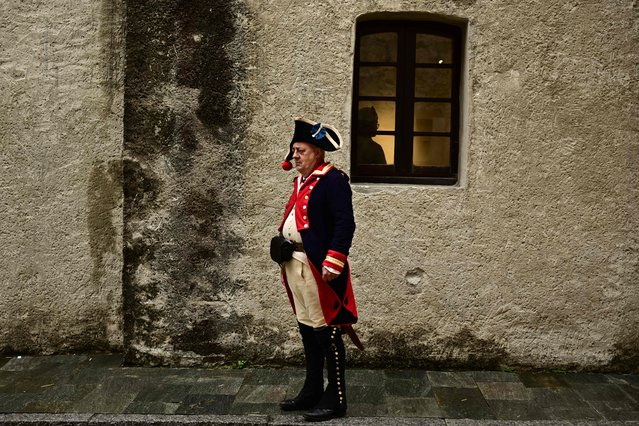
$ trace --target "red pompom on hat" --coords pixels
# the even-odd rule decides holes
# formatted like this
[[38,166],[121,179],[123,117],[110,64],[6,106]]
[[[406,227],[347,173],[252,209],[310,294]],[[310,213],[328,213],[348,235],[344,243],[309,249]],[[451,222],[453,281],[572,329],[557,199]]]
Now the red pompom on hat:
[[285,159],[282,163],[282,168],[284,171],[288,171],[292,169],[292,164],[290,161],[286,160]]

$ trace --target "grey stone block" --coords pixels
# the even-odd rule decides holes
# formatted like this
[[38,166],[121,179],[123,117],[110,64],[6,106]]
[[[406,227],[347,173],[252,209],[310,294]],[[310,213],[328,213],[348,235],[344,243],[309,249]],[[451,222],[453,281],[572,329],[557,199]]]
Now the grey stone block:
[[450,372],[432,371],[428,371],[427,374],[432,387],[448,387],[471,388],[476,388],[477,385],[470,372]]
[[566,373],[560,375],[561,379],[566,382],[570,384],[602,384],[609,383],[609,378],[607,375],[598,373]]
[[489,400],[488,404],[498,420],[519,420],[523,421],[536,420],[549,420],[550,418],[543,410],[531,401],[519,401]]
[[4,371],[0,369],[0,392],[2,391],[1,388],[11,383],[21,376],[20,372],[8,371]]
[[427,374],[426,376],[426,371],[422,370],[383,370],[384,377],[387,379],[401,379],[412,380],[414,379],[428,381]]
[[449,426],[532,426],[564,426],[568,425],[581,426],[600,426],[604,425],[611,426],[622,426],[622,424],[618,422],[594,421],[577,421],[555,420],[535,420],[529,421],[507,420],[455,419],[447,419],[445,423]]
[[57,384],[45,388],[39,395],[43,400],[56,401],[77,401],[87,396],[90,392],[94,391],[97,386],[96,384],[84,384],[62,383],[61,384]]
[[25,405],[33,400],[33,396],[28,394],[12,393],[0,393],[0,413],[11,413],[22,412]]
[[556,375],[551,373],[520,373],[519,377],[523,384],[527,387],[533,388],[534,387],[566,387],[569,385]]
[[424,383],[417,383],[409,381],[399,380],[390,380],[385,383],[384,390],[389,397],[417,398],[420,397],[432,397],[433,393],[430,384]]
[[[195,375],[198,383],[206,383],[226,378],[231,379],[245,379],[249,372],[249,370],[243,369],[232,369],[228,368],[220,369],[195,369],[196,373]],[[291,376],[295,370],[287,369],[280,369],[280,374],[284,376]]]
[[90,426],[100,426],[104,425],[115,426],[144,426],[148,425],[169,426],[178,425],[201,426],[264,426],[268,424],[268,417],[264,416],[248,416],[220,415],[169,415],[97,415],[92,417],[89,423]]
[[604,420],[603,416],[590,406],[585,406],[581,407],[549,407],[541,409],[551,420],[563,420],[567,421],[582,420]]
[[381,370],[359,369],[347,369],[345,373],[346,383],[354,385],[382,386],[383,384],[385,375]]
[[0,357],[0,371],[1,371],[3,366],[13,358],[9,357]]
[[383,404],[385,401],[385,393],[383,388],[379,386],[348,385],[347,384],[346,394],[349,401],[361,403],[372,404]]
[[71,411],[77,413],[123,413],[125,410],[137,396],[137,392],[127,392],[122,390],[117,392],[104,393],[102,389],[98,387],[84,398],[74,403],[71,408]]
[[153,401],[158,402],[180,402],[190,393],[199,393],[191,391],[192,387],[188,385],[171,385],[160,384],[156,385],[148,385],[141,390],[137,395],[135,399],[136,402],[149,402]]
[[248,370],[248,374],[244,378],[246,384],[255,385],[281,385],[288,384],[289,379],[287,375],[282,373],[282,371],[277,369],[251,369],[253,370]]
[[429,380],[425,378],[405,379],[385,379],[384,388],[387,395],[401,397],[423,397],[431,395],[431,386]]
[[277,403],[284,399],[287,390],[287,386],[281,385],[243,385],[239,391],[235,398],[236,402],[247,403]]
[[578,386],[574,386],[574,391],[584,399],[591,401],[622,401],[635,402],[632,398],[617,385],[613,384],[590,384],[590,381]]
[[3,371],[23,371],[34,370],[39,368],[46,362],[45,359],[47,357],[18,356],[12,358],[3,365],[0,369]]
[[473,371],[469,373],[473,378],[476,383],[483,382],[522,382],[517,374],[509,372],[495,371]]
[[180,406],[182,402],[172,402],[150,401],[133,401],[124,411],[125,414],[174,414]]
[[[332,420],[320,423],[323,425],[336,425],[359,426],[387,426],[391,425],[396,426],[445,426],[446,422],[441,419],[407,418],[393,418],[392,420],[382,417],[354,417],[347,415],[346,417]],[[286,416],[282,415],[273,417],[268,425],[279,426],[291,426],[304,425],[308,426],[309,423],[305,421],[301,415],[293,416]]]
[[388,408],[388,404],[382,404],[384,405],[377,404],[354,402],[350,399],[348,402],[348,415],[354,417],[386,417],[389,413]]
[[237,393],[242,385],[244,380],[244,377],[220,377],[216,378],[211,378],[204,380],[199,380],[191,386],[191,393],[204,394],[227,395],[233,395]]
[[443,417],[443,412],[434,397],[432,398],[391,398],[387,400],[388,411],[388,415],[392,417],[414,417],[437,418]]
[[235,402],[230,406],[228,413],[236,415],[277,415],[281,414],[281,410],[279,409],[279,405],[274,403],[255,403],[239,402]]
[[621,375],[615,375],[615,377],[620,378],[627,382],[628,384],[633,385],[639,387],[639,374],[623,374]]
[[175,412],[177,414],[213,414],[224,415],[229,413],[234,400],[234,396],[224,395],[187,395],[182,403]]
[[304,377],[291,377],[286,391],[285,399],[289,399],[293,398],[298,395],[303,386],[305,380]]
[[613,384],[622,385],[628,385],[630,384],[626,378],[622,375],[616,374],[607,374],[606,377],[608,378],[608,382]]
[[34,376],[26,375],[15,376],[13,380],[3,385],[1,391],[4,393],[39,393],[45,391],[47,387],[54,386],[56,382],[56,379],[48,376],[42,376],[38,375]]
[[485,399],[502,400],[530,400],[532,397],[531,391],[521,383],[513,382],[481,382],[477,384]]
[[30,413],[28,414],[0,414],[0,425],[25,426],[49,426],[53,425],[58,426],[66,426],[87,425],[93,414],[62,414],[40,413]]
[[449,418],[493,419],[496,417],[483,397],[479,389],[444,387],[433,387],[433,392],[439,406],[441,407],[444,417]]
[[534,402],[542,408],[549,407],[580,407],[588,404],[571,388],[533,388],[530,389]]
[[192,374],[188,374],[180,370],[171,370],[164,375],[158,378],[162,383],[169,385],[185,385],[190,386],[194,385],[198,383],[199,377]]
[[618,385],[619,388],[623,391],[636,402],[639,403],[639,386],[627,385]]
[[28,402],[24,406],[20,411],[26,413],[66,413],[70,412],[72,407],[73,403],[72,401],[65,401],[43,400],[37,399]]
[[589,401],[589,405],[591,406],[607,420],[639,420],[639,404],[634,402],[630,403],[626,401]]

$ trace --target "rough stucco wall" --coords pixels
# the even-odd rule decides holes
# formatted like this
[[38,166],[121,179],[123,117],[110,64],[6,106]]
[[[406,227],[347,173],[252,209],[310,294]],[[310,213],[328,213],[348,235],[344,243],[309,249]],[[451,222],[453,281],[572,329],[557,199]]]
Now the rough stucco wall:
[[[567,367],[631,369],[639,365],[638,258],[638,144],[636,115],[638,88],[636,76],[637,10],[627,1],[599,3],[588,2],[418,1],[317,2],[313,5],[277,0],[249,2],[256,18],[252,28],[260,51],[246,89],[255,113],[246,137],[246,151],[260,154],[248,157],[245,178],[246,196],[243,206],[247,252],[235,268],[248,284],[247,292],[260,303],[239,308],[292,338],[274,352],[265,348],[264,357],[281,358],[297,349],[295,326],[274,267],[269,262],[264,244],[275,230],[293,176],[277,169],[288,144],[292,115],[302,114],[335,124],[349,138],[352,67],[353,23],[359,14],[378,11],[421,11],[468,19],[466,110],[460,187],[353,185],[358,228],[351,259],[361,320],[358,327],[369,347],[365,353],[350,352],[355,361],[376,364]],[[337,165],[348,171],[349,147],[331,157]]]
[[[361,320],[358,328],[369,349],[364,353],[350,351],[351,361],[371,365],[522,366],[636,369],[639,344],[637,206],[637,130],[632,111],[636,109],[636,11],[623,1],[594,4],[586,2],[404,1],[332,1],[307,3],[276,0],[223,2],[166,0],[149,6],[138,0],[127,3],[127,65],[125,121],[125,264],[124,283],[126,360],[136,363],[200,364],[246,359],[252,362],[283,362],[299,357],[300,347],[294,320],[274,264],[268,258],[267,245],[278,224],[294,176],[278,168],[288,146],[293,116],[304,114],[338,126],[348,142],[354,21],[360,14],[381,11],[420,11],[468,19],[467,70],[460,186],[353,185],[358,228],[351,259]],[[330,158],[348,172],[349,145]]]
[[0,352],[51,352],[90,349],[120,349],[122,344],[121,308],[122,228],[121,201],[122,85],[121,60],[122,34],[121,5],[117,0],[29,2],[7,0],[0,5],[0,177],[0,244],[2,251],[0,262]]

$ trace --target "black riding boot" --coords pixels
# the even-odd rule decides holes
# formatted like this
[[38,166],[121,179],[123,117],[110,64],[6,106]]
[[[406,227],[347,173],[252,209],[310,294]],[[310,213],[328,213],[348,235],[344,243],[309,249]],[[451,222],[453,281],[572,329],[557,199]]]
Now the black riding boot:
[[280,403],[280,408],[285,411],[306,410],[314,407],[322,397],[323,391],[323,382],[324,352],[316,338],[315,333],[313,328],[298,322],[303,344],[306,363],[306,376],[304,384],[298,395],[294,399],[285,400]]
[[345,351],[340,328],[336,326],[329,326],[315,332],[320,344],[324,350],[327,362],[328,384],[320,401],[314,408],[303,415],[306,421],[322,421],[334,418],[343,417],[346,413],[347,406],[346,399],[344,369],[345,371]]

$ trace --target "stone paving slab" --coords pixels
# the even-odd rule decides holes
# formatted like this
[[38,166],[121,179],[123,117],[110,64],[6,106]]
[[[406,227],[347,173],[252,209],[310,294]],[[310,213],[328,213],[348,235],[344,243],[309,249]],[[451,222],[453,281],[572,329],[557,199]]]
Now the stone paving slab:
[[[306,424],[300,413],[282,413],[277,404],[282,398],[294,396],[305,380],[302,368],[261,368],[231,369],[123,367],[121,355],[82,355],[0,358],[0,424],[201,424]],[[348,417],[323,424],[407,424],[461,425],[466,424],[589,424],[639,424],[639,376],[628,374],[524,373],[493,371],[441,371],[348,369],[347,373]]]
[[605,421],[568,421],[564,420],[560,421],[550,421],[546,420],[530,421],[502,421],[460,419],[458,420],[446,420],[446,425],[451,426],[473,426],[477,425],[482,426],[564,426],[568,425],[579,426],[598,426],[602,425],[609,426],[634,426],[639,425],[639,421],[627,422]]
[[[139,426],[147,425],[168,426],[178,425],[197,426],[264,426],[268,425],[285,426],[308,425],[301,416],[275,416],[270,418],[266,416],[192,415],[188,416],[175,415],[171,416],[151,415],[76,415],[62,414],[58,415],[48,414],[0,414],[0,424],[4,425],[23,426]],[[560,426],[564,425],[585,426],[603,425],[608,426],[634,426],[639,425],[639,421],[622,422],[614,421],[593,422],[589,421],[511,421],[489,420],[453,419],[413,419],[401,418],[393,419],[390,423],[388,418],[352,418],[348,417],[320,423],[324,425],[376,426],[394,425],[399,426],[500,426]]]

